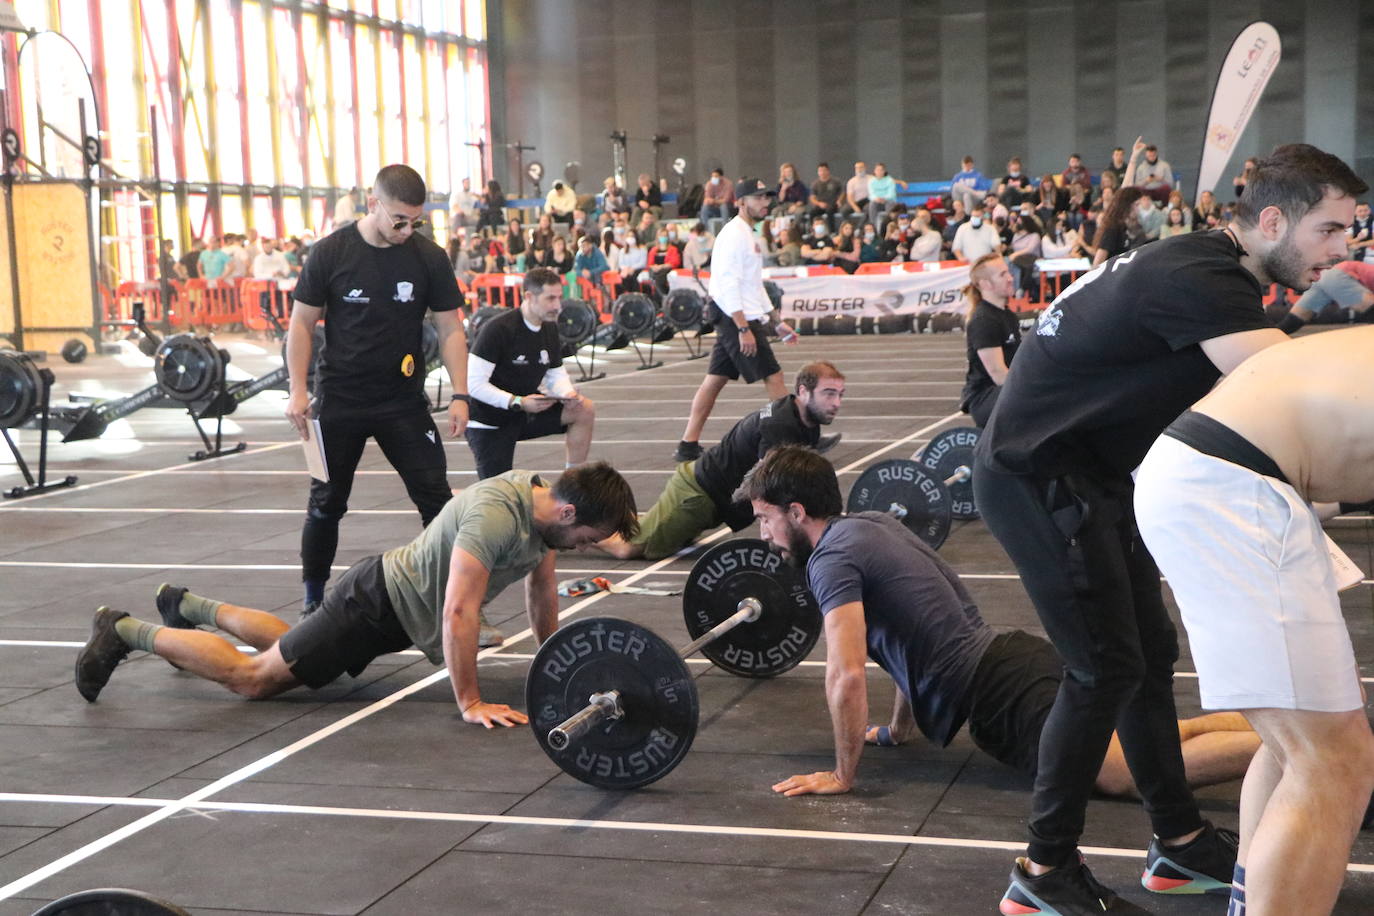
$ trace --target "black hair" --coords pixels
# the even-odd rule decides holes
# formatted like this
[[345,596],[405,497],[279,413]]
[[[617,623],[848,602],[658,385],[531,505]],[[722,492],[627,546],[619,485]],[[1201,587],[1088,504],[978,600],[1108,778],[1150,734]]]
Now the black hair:
[[373,186],[374,193],[408,206],[422,206],[426,199],[426,186],[419,173],[405,164],[393,164],[384,167],[377,173]]
[[608,530],[628,541],[638,533],[639,525],[633,492],[628,482],[615,469],[605,462],[594,462],[580,465],[566,470],[552,486],[552,495],[559,501],[573,506],[575,510],[575,523],[601,530]]
[[751,501],[756,499],[770,505],[785,507],[793,503],[801,504],[810,518],[822,520],[841,515],[842,505],[837,477],[833,465],[816,451],[799,445],[784,445],[771,450],[751,469],[733,495],[734,501]]
[[1346,196],[1356,197],[1368,191],[1368,185],[1338,157],[1308,144],[1279,145],[1267,158],[1259,160],[1235,208],[1235,218],[1242,226],[1251,227],[1257,225],[1260,212],[1270,206],[1277,206],[1290,223],[1295,224],[1323,200],[1329,187]]
[[563,278],[551,268],[539,267],[528,271],[525,275],[522,284],[522,291],[525,296],[536,296],[545,288],[551,286],[562,286]]

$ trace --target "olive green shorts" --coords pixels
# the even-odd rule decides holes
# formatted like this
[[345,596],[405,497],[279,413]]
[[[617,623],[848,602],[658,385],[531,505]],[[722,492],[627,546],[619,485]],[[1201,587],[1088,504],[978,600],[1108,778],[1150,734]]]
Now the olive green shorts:
[[713,501],[697,483],[694,472],[695,462],[685,462],[678,465],[655,504],[640,520],[640,531],[631,541],[642,548],[646,559],[658,559],[671,555],[694,540],[700,533],[719,524],[719,514]]

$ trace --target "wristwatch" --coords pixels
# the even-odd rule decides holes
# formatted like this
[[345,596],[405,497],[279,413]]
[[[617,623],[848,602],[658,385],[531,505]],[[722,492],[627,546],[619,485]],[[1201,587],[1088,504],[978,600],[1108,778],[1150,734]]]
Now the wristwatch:
[[512,410],[520,410],[522,403],[522,396],[517,395],[512,398],[510,409]]
[[461,401],[465,403],[470,403],[470,396],[465,393],[456,393],[452,395],[451,401]]

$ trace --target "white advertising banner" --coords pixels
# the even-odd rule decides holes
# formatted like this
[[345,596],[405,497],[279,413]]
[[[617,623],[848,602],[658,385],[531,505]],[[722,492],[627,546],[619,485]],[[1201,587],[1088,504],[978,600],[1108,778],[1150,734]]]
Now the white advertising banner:
[[[909,272],[899,268],[891,273],[812,276],[801,276],[778,270],[769,272],[768,280],[778,285],[782,291],[782,317],[786,320],[844,315],[875,318],[893,314],[924,314],[962,311],[964,306],[961,289],[968,284],[969,266],[963,265],[937,270]],[[669,279],[670,287],[696,286],[691,278],[672,275]]]
[[1281,55],[1281,42],[1276,29],[1267,22],[1259,21],[1250,24],[1239,34],[1225,58],[1219,74],[1208,118],[1194,203],[1204,190],[1213,190],[1222,177],[1235,145],[1243,133],[1266,85],[1277,66]]

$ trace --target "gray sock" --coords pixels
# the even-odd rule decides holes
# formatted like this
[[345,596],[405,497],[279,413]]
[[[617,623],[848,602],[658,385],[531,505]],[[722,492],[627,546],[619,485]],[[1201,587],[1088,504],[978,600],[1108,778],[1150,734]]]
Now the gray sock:
[[195,624],[217,627],[217,613],[223,602],[205,598],[193,594],[188,591],[182,597],[179,608],[180,613],[188,620]]
[[114,628],[117,635],[132,649],[152,652],[154,639],[157,633],[164,628],[161,624],[156,624],[139,620],[130,616],[122,618],[114,624]]

